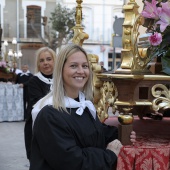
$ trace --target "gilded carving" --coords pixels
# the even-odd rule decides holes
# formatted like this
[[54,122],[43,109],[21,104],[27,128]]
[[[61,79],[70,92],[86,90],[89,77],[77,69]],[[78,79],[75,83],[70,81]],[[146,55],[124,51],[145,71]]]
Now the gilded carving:
[[118,95],[118,92],[116,87],[115,87],[113,82],[106,81],[102,84],[104,85],[100,88],[100,92],[101,96],[96,108],[97,108],[97,113],[101,122],[104,122],[108,117],[108,108],[111,107],[112,107],[112,112],[115,112],[116,110],[116,105],[115,107],[114,103]]
[[130,30],[131,29],[126,28],[124,32],[127,36],[128,35],[131,33]]
[[89,35],[88,37],[88,33],[87,35],[84,31],[83,33],[83,28],[82,27],[78,27],[76,26],[72,28],[74,32],[74,36],[72,40],[72,42],[81,46],[82,46],[83,43],[85,39],[88,39]]
[[97,114],[101,122],[104,122],[108,117],[108,108],[111,107],[112,107],[112,112],[115,112],[116,108],[116,107],[114,104],[116,99],[118,95],[117,88],[115,87],[113,82],[106,81],[104,82],[99,79],[98,76],[101,72],[101,67],[98,63],[98,56],[94,54],[88,54],[88,57],[90,61],[93,73],[93,87],[94,87],[93,91],[94,95],[94,99],[93,102],[96,108],[97,112]]
[[[126,72],[131,73],[148,72],[147,67],[149,60],[146,56],[141,56],[138,50],[138,48],[137,43],[139,34],[138,29],[139,31],[139,26],[142,25],[143,19],[143,17],[138,13],[138,9],[139,7],[135,1],[134,0],[130,0],[130,1],[126,6],[125,4],[123,8],[125,13],[125,17],[123,25],[123,34],[122,36],[123,48],[121,53],[122,57],[121,69],[121,73]],[[119,72],[120,70],[116,71]]]
[[81,3],[84,1],[80,0],[75,1],[77,2],[76,13],[76,17],[75,15],[76,19],[76,26],[72,28],[74,32],[74,36],[72,40],[72,41],[74,44],[78,44],[78,45],[82,46],[83,43],[85,39],[88,39],[89,35],[84,32],[83,31],[83,27],[81,26],[82,18],[82,10]]
[[103,84],[103,83],[99,78],[98,79],[96,75],[101,72],[101,67],[98,63],[99,57],[97,55],[93,54],[88,54],[89,61],[90,61],[93,73],[93,88],[94,98],[94,102],[93,100],[95,107],[96,105],[100,99],[100,88]]
[[158,111],[162,109],[162,110],[169,109],[170,107],[170,91],[165,85],[161,84],[157,84],[153,86],[151,91],[152,93],[152,94],[155,98],[152,103],[152,106],[153,110]]

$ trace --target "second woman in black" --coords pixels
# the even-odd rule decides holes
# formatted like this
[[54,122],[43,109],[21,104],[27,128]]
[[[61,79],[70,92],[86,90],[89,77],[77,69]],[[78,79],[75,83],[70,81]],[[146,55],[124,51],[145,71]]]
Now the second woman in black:
[[48,93],[52,84],[53,79],[52,78],[54,63],[56,56],[55,52],[51,49],[47,47],[43,47],[39,49],[36,54],[36,73],[30,80],[28,84],[29,101],[28,103],[27,116],[24,130],[25,144],[27,157],[30,161],[31,148],[32,134],[32,119],[31,112],[34,104]]

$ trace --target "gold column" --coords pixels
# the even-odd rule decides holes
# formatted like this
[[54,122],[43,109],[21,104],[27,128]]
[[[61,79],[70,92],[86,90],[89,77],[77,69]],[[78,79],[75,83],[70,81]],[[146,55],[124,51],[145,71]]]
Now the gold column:
[[76,0],[77,4],[76,11],[76,17],[75,15],[76,19],[76,26],[75,26],[72,28],[74,32],[74,36],[72,40],[72,41],[74,44],[78,44],[78,45],[82,46],[83,43],[86,38],[87,40],[89,36],[84,31],[83,33],[82,20],[82,11],[81,2],[82,4],[83,0]]
[[116,71],[116,73],[140,73],[141,75],[142,71],[144,73],[148,72],[147,68],[147,64],[149,61],[150,60],[146,57],[148,56],[141,56],[138,50],[138,45],[137,47],[139,32],[139,27],[142,25],[143,21],[143,17],[139,14],[138,9],[139,7],[135,1],[136,0],[130,0],[130,2],[126,5],[124,5],[123,10],[124,8],[125,17],[123,25],[122,24],[123,28],[122,40],[123,48],[121,52],[122,59],[121,68]]

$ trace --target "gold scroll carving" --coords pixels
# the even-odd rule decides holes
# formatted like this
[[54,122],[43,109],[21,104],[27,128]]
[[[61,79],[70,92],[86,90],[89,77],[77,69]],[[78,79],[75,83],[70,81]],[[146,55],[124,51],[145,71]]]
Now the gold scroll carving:
[[157,111],[162,110],[170,109],[170,89],[168,89],[165,85],[161,84],[157,84],[153,86],[151,92],[152,90],[152,94],[155,98],[152,103],[152,106],[153,110]]

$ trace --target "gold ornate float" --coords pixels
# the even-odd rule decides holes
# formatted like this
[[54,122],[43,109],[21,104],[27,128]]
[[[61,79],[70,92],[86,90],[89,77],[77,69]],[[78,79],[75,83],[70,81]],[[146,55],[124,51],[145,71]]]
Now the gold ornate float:
[[[138,115],[142,119],[145,114],[154,111],[158,111],[161,107],[161,109],[165,109],[170,108],[170,97],[164,94],[164,98],[157,96],[158,92],[154,92],[155,87],[159,87],[163,89],[162,94],[168,93],[168,89],[164,86],[170,85],[170,76],[164,75],[152,74],[147,68],[149,60],[146,55],[146,49],[139,49],[137,44],[138,42],[138,37],[140,33],[138,31],[140,26],[143,22],[143,19],[139,13],[138,10],[139,7],[135,1],[136,0],[131,0],[128,4],[123,7],[125,15],[123,26],[122,24],[123,30],[122,42],[123,46],[121,53],[122,62],[121,63],[121,67],[117,69],[115,73],[101,73],[101,68],[98,64],[98,57],[94,54],[89,54],[88,56],[91,63],[94,76],[93,82],[94,84],[94,103],[96,107],[99,118],[103,123],[108,117],[108,108],[111,107],[114,114],[117,109],[120,112],[124,112],[123,109],[126,108],[132,108],[131,112],[134,115]],[[87,34],[83,32],[83,29],[81,25],[82,15],[82,8],[81,6],[82,0],[77,0],[76,15],[76,25],[73,29],[74,31],[74,35],[73,42],[77,44],[82,45],[84,40],[88,38]],[[145,54],[141,53],[141,50],[145,52]]]

